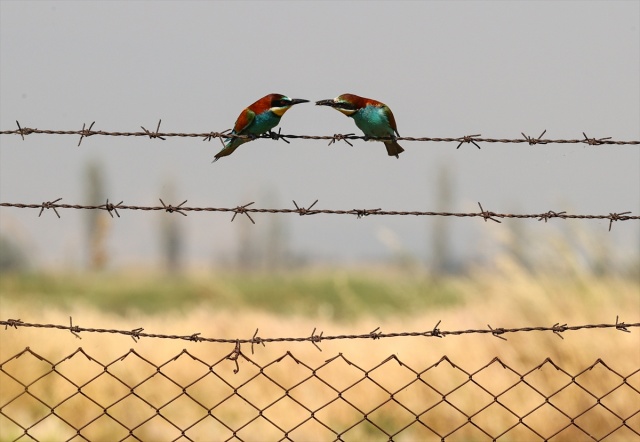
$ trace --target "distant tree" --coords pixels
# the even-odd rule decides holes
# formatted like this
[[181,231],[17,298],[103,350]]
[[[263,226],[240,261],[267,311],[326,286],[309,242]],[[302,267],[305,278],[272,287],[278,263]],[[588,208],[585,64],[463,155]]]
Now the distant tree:
[[[288,226],[284,217],[274,214],[262,222],[255,225],[245,216],[236,218],[237,241],[236,262],[238,269],[242,271],[254,271],[259,270],[271,272],[280,270],[292,263],[288,240],[289,234]],[[278,206],[278,200],[276,194],[272,191],[267,191],[261,199],[268,206]]]
[[[270,272],[281,270],[289,264],[291,255],[288,242],[289,234],[288,225],[285,218],[276,214],[269,217],[264,243],[264,253],[262,253],[263,261],[263,267]],[[270,206],[275,207],[279,206],[278,200],[273,192],[269,192],[264,199],[265,203]]]
[[256,267],[257,259],[257,254],[258,252],[255,243],[254,236],[251,231],[251,227],[253,227],[250,221],[244,217],[240,217],[237,227],[238,235],[237,261],[238,269],[248,271],[252,270]]
[[237,265],[240,271],[252,271],[257,268],[259,261],[259,255],[260,255],[255,233],[253,229],[256,227],[246,216],[236,218],[238,236],[237,249]]
[[[443,217],[433,217],[432,222],[431,249],[432,249],[432,268],[435,274],[445,274],[453,272],[453,266],[451,247],[450,219]],[[452,173],[450,167],[441,163],[438,168],[435,188],[436,198],[436,210],[441,211],[450,211],[453,201],[453,182]]]
[[[161,212],[160,237],[160,243],[165,269],[171,274],[177,274],[183,269],[183,262],[184,236],[179,224],[179,219],[173,214]],[[166,201],[175,201],[175,185],[173,181],[169,180],[164,185]]]
[[[90,210],[86,212],[86,226],[88,258],[88,265],[91,270],[100,270],[105,268],[108,262],[108,256],[106,246],[106,241],[109,228],[109,221],[107,213],[101,210]],[[98,205],[106,203],[106,189],[103,164],[94,160],[87,163],[85,170],[85,188],[86,192],[85,199],[87,205]]]
[[5,235],[0,234],[0,273],[9,272],[17,272],[26,270],[28,266],[26,254],[18,243]]
[[[508,219],[504,224],[507,232],[506,247],[510,257],[524,269],[529,270],[534,270],[535,264],[534,260],[530,251],[530,233],[526,228],[524,223],[519,220]],[[514,210],[516,213],[518,210]]]

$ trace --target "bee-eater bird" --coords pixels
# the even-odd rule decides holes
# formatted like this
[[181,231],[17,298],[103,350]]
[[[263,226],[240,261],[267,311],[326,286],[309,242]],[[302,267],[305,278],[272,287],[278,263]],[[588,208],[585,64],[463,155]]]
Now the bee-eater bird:
[[301,103],[309,102],[309,100],[301,99],[292,99],[284,95],[274,93],[265,96],[250,105],[241,112],[236,121],[233,129],[231,135],[246,135],[251,138],[226,138],[224,142],[225,146],[219,153],[215,155],[214,162],[223,157],[231,154],[239,146],[249,141],[257,136],[270,131],[279,124],[282,115],[294,105]]
[[394,116],[390,108],[383,103],[372,99],[362,97],[352,94],[343,94],[333,99],[321,100],[316,102],[316,105],[329,106],[354,119],[356,125],[364,132],[365,137],[391,137],[390,141],[383,141],[386,147],[389,156],[394,156],[398,159],[400,153],[405,150],[395,140],[396,135],[400,136],[398,132]]

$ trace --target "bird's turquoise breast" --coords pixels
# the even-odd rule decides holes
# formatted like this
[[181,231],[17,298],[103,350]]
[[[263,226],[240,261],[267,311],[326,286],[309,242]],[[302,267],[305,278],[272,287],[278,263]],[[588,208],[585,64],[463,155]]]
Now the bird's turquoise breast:
[[392,129],[384,109],[373,106],[366,106],[353,114],[352,116],[357,126],[363,131],[365,135],[372,137],[387,137],[394,134]]
[[[279,124],[281,117],[270,111],[268,111],[261,114],[256,115],[251,123],[244,130],[240,131],[239,135],[259,135],[269,131]],[[238,138],[229,138],[225,140],[225,146],[229,148],[234,149],[240,145],[245,143],[249,140]]]
[[254,119],[247,129],[247,133],[250,134],[258,135],[269,131],[279,124],[281,117],[271,111],[267,111],[260,114],[256,115]]

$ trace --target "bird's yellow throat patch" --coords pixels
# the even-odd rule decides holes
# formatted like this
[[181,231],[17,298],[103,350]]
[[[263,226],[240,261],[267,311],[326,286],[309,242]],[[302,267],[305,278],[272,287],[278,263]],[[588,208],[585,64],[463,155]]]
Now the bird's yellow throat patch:
[[275,107],[271,108],[271,111],[277,115],[281,117],[286,111],[290,109],[291,106],[286,106],[284,107]]
[[339,111],[347,116],[349,116],[353,115],[356,111],[357,110],[351,109],[344,109],[337,107],[333,108]]

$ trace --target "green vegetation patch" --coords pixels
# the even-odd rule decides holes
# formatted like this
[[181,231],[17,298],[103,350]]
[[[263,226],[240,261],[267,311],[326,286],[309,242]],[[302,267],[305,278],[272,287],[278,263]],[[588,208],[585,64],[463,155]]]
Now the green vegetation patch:
[[88,305],[101,310],[123,314],[134,311],[153,313],[180,310],[185,311],[200,305],[227,309],[248,308],[288,315],[322,316],[329,319],[348,320],[368,315],[380,317],[396,314],[418,313],[430,307],[452,306],[462,302],[462,295],[449,284],[441,281],[437,283],[423,276],[389,275],[327,271],[313,274],[233,274],[186,277],[168,277],[156,275],[102,274],[3,274],[0,278],[0,299],[61,306]]

